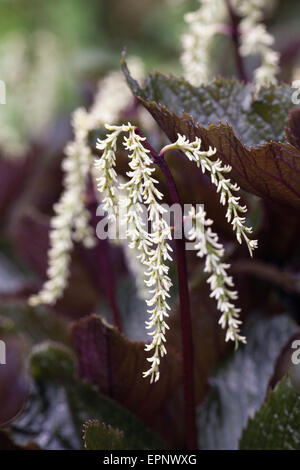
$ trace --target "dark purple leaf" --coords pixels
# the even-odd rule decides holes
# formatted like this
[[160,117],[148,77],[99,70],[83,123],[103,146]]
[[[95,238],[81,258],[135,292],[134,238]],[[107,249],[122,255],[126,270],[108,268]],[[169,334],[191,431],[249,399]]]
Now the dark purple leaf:
[[171,141],[176,141],[178,132],[193,141],[196,136],[202,139],[203,150],[210,146],[216,147],[218,156],[223,162],[232,166],[232,177],[246,190],[266,199],[300,208],[300,150],[288,143],[280,142],[284,137],[284,129],[287,124],[288,112],[293,106],[291,100],[291,89],[286,86],[261,90],[259,96],[255,97],[249,86],[238,82],[219,79],[204,87],[195,88],[182,79],[164,76],[158,73],[149,77],[143,90],[133,79],[124,63],[124,73],[133,92],[150,113]]

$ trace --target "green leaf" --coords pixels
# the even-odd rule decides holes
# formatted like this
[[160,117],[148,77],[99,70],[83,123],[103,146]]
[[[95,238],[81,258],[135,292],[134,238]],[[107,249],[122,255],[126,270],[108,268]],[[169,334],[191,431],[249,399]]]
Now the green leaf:
[[145,88],[142,89],[130,75],[123,59],[123,69],[129,85],[137,98],[148,110],[171,141],[176,141],[178,132],[193,141],[197,135],[202,139],[203,148],[216,147],[219,157],[223,162],[232,166],[232,176],[244,189],[268,200],[272,200],[300,208],[300,150],[285,141],[285,128],[288,123],[288,113],[293,107],[291,97],[293,90],[288,86],[262,88],[256,97],[250,85],[244,85],[234,80],[217,79],[207,85],[197,88],[182,79],[155,73],[147,78]]
[[113,428],[110,426],[95,420],[93,421],[89,421],[84,424],[83,431],[83,435],[84,445],[86,449],[91,450],[125,450],[124,434],[123,432]]
[[129,448],[133,450],[138,449],[164,448],[163,444],[157,436],[146,428],[142,422],[131,413],[112,400],[99,393],[94,386],[77,379],[74,373],[76,369],[72,351],[63,346],[50,342],[46,342],[35,348],[32,354],[30,366],[34,380],[32,387],[31,396],[24,411],[11,427],[12,435],[18,444],[23,445],[32,440],[45,449],[78,449],[82,447],[82,429],[83,423],[91,419],[97,419],[114,427],[124,430]]
[[67,383],[68,381],[72,381],[75,371],[75,366],[74,362],[75,358],[72,351],[67,347],[61,344],[49,341],[36,345],[31,356],[30,364],[31,374],[33,378],[37,380],[52,381]]
[[261,405],[265,397],[268,383],[273,371],[275,361],[283,345],[295,328],[294,322],[284,315],[269,318],[261,316],[251,317],[246,326],[245,331],[247,339],[247,344],[229,357],[224,363],[219,366],[210,380],[210,392],[203,404],[199,409],[197,419],[200,449],[237,449],[242,430],[246,426],[249,416],[253,416]]
[[273,86],[268,88],[262,88],[258,96],[254,97],[252,84],[245,85],[239,81],[219,78],[206,85],[195,87],[182,78],[178,78],[171,75],[166,76],[158,72],[148,76],[145,84],[145,88],[141,89],[137,83],[130,77],[128,69],[123,65],[125,75],[132,90],[151,111],[151,106],[156,104],[166,108],[170,112],[174,111],[180,117],[184,112],[193,118],[195,122],[205,126],[209,124],[218,125],[220,121],[229,124],[246,145],[259,145],[271,140],[279,141],[285,139],[285,128],[288,122],[288,114],[293,105],[291,101],[292,90],[287,84],[277,88]]
[[290,381],[294,388],[300,391],[300,364],[298,364],[298,351],[294,349],[299,344],[300,336],[300,327],[295,333],[293,333],[281,350],[277,358],[274,368],[273,374],[269,381],[268,388],[269,390],[274,389],[279,382],[286,376],[290,377]]
[[291,385],[288,379],[284,378],[277,386],[274,391],[269,392],[267,400],[262,406],[252,419],[250,419],[246,428],[243,432],[240,444],[240,450],[256,449],[259,450],[300,450],[300,396]]

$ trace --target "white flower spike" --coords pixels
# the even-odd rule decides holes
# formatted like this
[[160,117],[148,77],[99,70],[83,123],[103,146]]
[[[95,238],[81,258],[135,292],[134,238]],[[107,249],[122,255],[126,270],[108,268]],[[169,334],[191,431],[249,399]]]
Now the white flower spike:
[[189,13],[185,15],[185,20],[188,26],[186,33],[182,37],[183,52],[181,59],[186,79],[195,86],[199,86],[204,83],[208,82],[212,77],[212,70],[211,51],[214,35],[220,31],[220,24],[225,23],[227,12],[226,5],[224,0],[201,0],[201,6],[197,11]]
[[239,202],[240,198],[234,194],[240,190],[236,183],[232,183],[229,178],[225,178],[225,175],[229,173],[232,169],[230,165],[224,165],[220,159],[211,159],[217,152],[216,148],[209,147],[208,151],[201,151],[201,139],[197,137],[192,143],[184,136],[178,134],[178,138],[176,142],[166,146],[162,149],[162,153],[174,148],[178,148],[186,155],[188,159],[195,162],[201,169],[204,174],[207,170],[210,173],[211,181],[217,188],[217,192],[220,193],[220,201],[222,205],[227,205],[226,220],[231,223],[234,230],[238,241],[241,245],[243,239],[246,243],[251,257],[254,249],[257,247],[257,240],[253,240],[249,239],[248,234],[252,233],[252,228],[245,225],[245,217],[240,215],[247,212],[246,206],[241,206]]
[[189,239],[196,242],[195,247],[198,251],[197,256],[201,257],[205,257],[205,265],[204,272],[211,274],[207,281],[210,286],[211,292],[210,297],[215,298],[217,302],[217,307],[222,313],[219,322],[223,329],[227,328],[226,337],[226,341],[233,340],[237,348],[239,342],[246,343],[246,338],[240,335],[240,324],[239,315],[240,309],[236,307],[232,302],[238,298],[237,292],[232,290],[233,284],[232,277],[228,275],[227,270],[230,266],[221,261],[224,254],[224,249],[218,238],[217,234],[211,230],[212,220],[206,218],[206,213],[201,205],[196,213],[194,206],[190,211],[189,215],[192,220],[193,225],[189,233]]
[[88,223],[89,219],[89,214],[85,206],[85,191],[86,179],[88,174],[90,153],[82,151],[81,146],[74,142],[66,147],[66,156],[63,161],[62,166],[65,172],[64,181],[64,190],[58,203],[54,205],[55,214],[51,220],[50,225],[50,247],[48,253],[48,268],[47,272],[48,278],[38,295],[34,295],[29,298],[29,304],[33,306],[41,304],[48,304],[53,305],[62,295],[67,284],[69,273],[70,254],[72,250],[74,241],[81,241],[87,247],[93,246],[94,242],[94,238],[92,230]]
[[[181,59],[186,79],[195,86],[199,86],[210,81],[214,74],[212,56],[212,46],[215,35],[219,33],[224,34],[229,17],[225,0],[201,0],[201,4],[198,10],[185,15],[185,20],[188,26],[186,33],[182,37],[183,52]],[[261,58],[261,65],[254,71],[254,82],[257,88],[277,83],[276,75],[278,74],[280,57],[279,53],[273,50],[274,38],[267,30],[263,22],[265,10],[271,10],[276,2],[272,0],[230,0],[234,12],[242,18],[239,24],[240,42],[240,54],[244,57],[255,54],[259,54]]]
[[[165,209],[160,203],[163,196],[156,186],[157,182],[153,176],[154,170],[150,152],[143,144],[145,138],[140,136],[132,124],[120,126],[105,126],[110,131],[104,140],[97,140],[97,148],[103,151],[102,156],[95,163],[99,191],[105,194],[104,204],[114,224],[119,216],[117,207],[119,195],[128,194],[122,200],[126,210],[122,212],[126,220],[129,245],[137,255],[139,263],[145,266],[145,283],[148,288],[150,296],[146,301],[150,318],[146,323],[146,328],[152,330],[148,333],[152,338],[152,342],[146,345],[145,350],[154,352],[148,360],[152,366],[142,375],[150,377],[151,382],[159,380],[160,358],[166,354],[165,334],[168,327],[166,320],[170,308],[167,301],[172,283],[168,275],[169,268],[166,263],[172,260],[170,253],[171,249],[167,241],[171,239],[171,229],[163,217]],[[240,333],[239,309],[232,302],[237,299],[237,292],[232,289],[233,285],[232,277],[228,275],[227,270],[230,266],[221,261],[225,251],[216,234],[210,228],[212,221],[206,218],[206,214],[202,208],[196,213],[194,208],[190,213],[193,225],[189,233],[190,240],[195,242],[198,256],[205,257],[205,271],[210,275],[208,279],[211,290],[211,296],[217,300],[217,307],[222,313],[219,322],[226,331],[226,341],[233,340],[237,346],[239,342],[245,342],[245,338]],[[239,242],[245,241],[251,254],[258,242],[247,238],[252,228],[244,226],[245,218],[240,215],[246,213],[246,207],[239,204],[239,198],[234,194],[240,189],[225,176],[232,168],[228,165],[223,165],[220,159],[213,159],[217,149],[201,150],[201,139],[197,138],[192,143],[184,136],[179,134],[176,142],[165,147],[160,151],[160,157],[169,149],[178,148],[204,172],[210,172],[212,182],[220,193],[220,202],[227,205],[226,218],[231,224]],[[120,184],[115,171],[117,139],[121,133],[125,133],[123,144],[128,153],[130,170],[126,173],[130,180]],[[141,203],[147,205],[147,221],[151,222],[152,232],[148,232],[142,213]]]
[[[245,57],[249,55],[259,54],[261,58],[261,65],[254,71],[254,81],[257,88],[277,83],[276,75],[279,73],[279,63],[280,57],[279,53],[273,50],[274,38],[267,30],[265,25],[263,24],[264,8],[267,2],[264,0],[236,0],[232,3],[237,12],[242,18],[239,26],[241,35],[240,38],[241,43],[240,50],[241,55]],[[273,2],[268,2],[269,6]]]
[[[97,141],[97,148],[103,151],[103,155],[96,163],[96,172],[98,183],[98,189],[105,194],[104,202],[109,212],[113,213],[114,221],[118,214],[113,208],[117,201],[115,200],[116,191],[110,191],[117,182],[116,175],[114,171],[115,163],[115,148],[116,136],[123,132],[127,133],[129,137],[124,137],[124,147],[129,152],[130,170],[126,173],[129,178],[128,182],[119,185],[119,189],[128,194],[125,200],[126,210],[127,236],[130,241],[129,246],[138,253],[138,259],[146,268],[145,273],[145,282],[150,294],[146,302],[149,308],[150,319],[146,323],[146,328],[150,330],[149,334],[152,338],[151,343],[146,345],[145,351],[153,351],[152,356],[147,359],[152,366],[144,373],[144,377],[150,376],[151,382],[159,380],[159,372],[160,358],[166,354],[165,341],[165,333],[168,328],[166,321],[170,307],[167,302],[169,295],[169,290],[172,284],[168,274],[169,269],[165,262],[171,261],[170,248],[168,241],[171,237],[170,227],[163,218],[164,209],[159,202],[163,196],[156,187],[157,182],[151,174],[155,171],[148,150],[143,145],[144,138],[135,133],[135,128],[129,122],[127,126],[106,126],[111,132],[105,139]],[[141,203],[147,205],[148,220],[152,223],[152,232],[148,234],[142,214]]]
[[[92,168],[92,154],[88,142],[89,132],[102,126],[108,120],[112,122],[119,119],[120,112],[126,108],[132,101],[132,97],[121,72],[113,72],[99,82],[99,89],[96,95],[94,103],[89,112],[82,108],[75,110],[72,117],[72,125],[75,139],[67,145],[65,151],[65,156],[62,162],[62,168],[65,174],[63,183],[64,189],[59,201],[54,207],[55,214],[50,223],[51,228],[50,237],[50,247],[48,253],[48,278],[38,295],[34,295],[29,298],[29,303],[34,306],[41,304],[54,304],[62,296],[68,281],[69,273],[70,255],[73,248],[73,241],[81,242],[88,248],[93,246],[95,242],[93,231],[89,224],[90,216],[89,212],[85,207],[85,193],[88,175]],[[122,131],[117,131],[110,136],[111,140],[105,160],[100,163],[107,168],[106,177],[110,178],[109,184],[103,189],[107,190],[106,201],[108,211],[110,203],[114,208],[114,201],[109,201],[114,195],[114,189],[112,184],[116,177],[113,167],[109,168],[110,158],[114,153],[117,136]],[[131,64],[139,77],[143,76],[143,66],[137,58],[130,58]],[[98,185],[101,189],[101,180]]]

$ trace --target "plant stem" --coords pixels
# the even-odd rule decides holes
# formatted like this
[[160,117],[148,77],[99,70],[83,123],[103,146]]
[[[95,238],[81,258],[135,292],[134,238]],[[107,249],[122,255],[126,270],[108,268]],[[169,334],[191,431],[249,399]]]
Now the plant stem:
[[[184,237],[176,240],[176,257],[178,272],[178,278],[180,305],[181,325],[183,360],[183,375],[184,387],[185,409],[187,444],[188,451],[197,449],[197,436],[195,410],[194,385],[194,367],[192,325],[191,318],[190,299],[188,287],[188,281],[186,259],[185,242]],[[163,157],[161,155],[159,165],[163,172],[166,179],[172,201],[172,203],[180,203],[178,192],[172,175]]]
[[231,25],[231,36],[233,41],[236,63],[239,74],[240,80],[246,83],[248,80],[244,65],[244,62],[241,56],[240,51],[240,35],[238,27],[239,23],[237,16],[234,11],[231,4],[231,0],[226,0],[227,7],[230,19]]
[[118,308],[115,295],[115,285],[113,273],[111,267],[110,246],[108,240],[103,240],[101,244],[98,245],[98,251],[99,255],[98,257],[104,282],[105,289],[109,304],[112,314],[114,327],[115,325],[121,333],[122,330],[119,310]]
[[[176,258],[178,274],[181,324],[183,362],[183,373],[184,393],[185,413],[186,443],[188,451],[197,449],[197,437],[195,408],[194,385],[194,374],[193,341],[190,302],[187,271],[185,243],[183,235],[180,239],[176,239]],[[172,202],[182,206],[173,176],[167,164],[164,159],[163,154],[158,154],[146,140],[142,144],[150,151],[153,162],[159,166],[165,177]],[[142,135],[137,128],[136,134]],[[183,226],[183,216],[181,222]]]
[[[112,263],[110,257],[110,248],[108,240],[101,240],[97,239],[97,244],[95,249],[93,249],[91,255],[96,258],[99,264],[101,273],[101,281],[104,285],[106,296],[108,300],[113,319],[113,325],[122,331],[120,318],[120,314],[115,296],[115,284],[113,272],[111,267]],[[92,178],[90,178],[88,196],[88,205],[91,215],[91,222],[96,234],[96,229],[98,221],[96,216],[96,212],[98,204],[93,185]],[[97,274],[95,273],[97,280]]]

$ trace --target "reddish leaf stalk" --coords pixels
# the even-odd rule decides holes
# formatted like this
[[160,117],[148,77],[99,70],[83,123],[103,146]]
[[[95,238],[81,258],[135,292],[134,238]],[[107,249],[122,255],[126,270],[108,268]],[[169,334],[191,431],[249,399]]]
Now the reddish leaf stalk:
[[[195,410],[194,385],[194,366],[192,327],[191,318],[190,299],[188,287],[188,281],[186,260],[185,243],[184,237],[176,240],[176,257],[178,272],[178,278],[180,305],[181,325],[183,360],[183,372],[184,388],[187,447],[190,451],[197,449],[197,436]],[[172,203],[180,203],[178,192],[172,175],[164,159],[160,156],[160,162],[155,161],[160,167],[163,172],[166,179],[172,201]]]
[[102,273],[105,289],[113,319],[113,323],[115,327],[117,327],[120,332],[122,331],[119,308],[116,301],[115,290],[115,284],[113,272],[111,268],[110,245],[105,239],[102,244],[102,249],[100,249],[100,243],[98,250],[99,256],[98,256],[100,267]]
[[[190,300],[188,282],[186,259],[185,242],[183,235],[180,239],[176,239],[176,258],[178,273],[179,296],[180,302],[181,329],[182,341],[183,363],[184,398],[185,408],[186,444],[188,450],[193,450],[197,449],[197,437],[195,408],[194,385],[194,364],[193,343]],[[179,196],[173,176],[167,164],[164,159],[163,154],[158,154],[146,140],[142,143],[150,152],[154,163],[157,164],[162,171],[166,180],[172,203],[181,204]],[[137,128],[136,134],[142,135]],[[183,217],[181,223],[183,224]]]
[[238,27],[239,26],[239,22],[238,18],[233,9],[230,0],[226,0],[227,7],[231,24],[231,35],[233,43],[236,63],[240,79],[242,81],[246,83],[248,80],[244,65],[244,62],[241,56],[240,51],[240,35]]
[[[115,327],[122,331],[121,325],[120,314],[115,295],[115,282],[113,273],[111,265],[110,248],[109,244],[107,240],[101,240],[97,239],[97,244],[95,250],[95,255],[97,256],[101,273],[101,280],[104,285],[105,291],[112,315],[113,319],[113,323]],[[91,215],[91,222],[96,234],[97,221],[96,212],[98,204],[94,190],[93,183],[94,182],[90,181],[89,194],[88,193],[89,200],[88,205]]]

